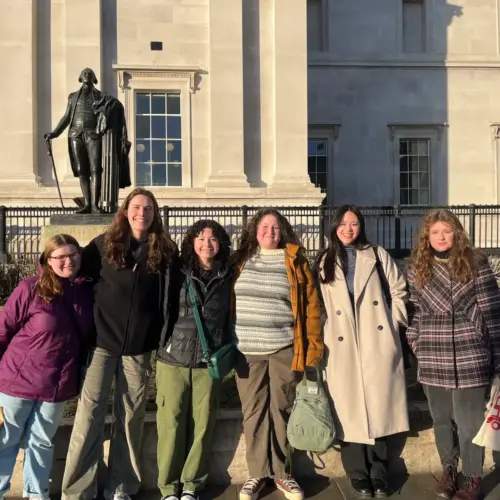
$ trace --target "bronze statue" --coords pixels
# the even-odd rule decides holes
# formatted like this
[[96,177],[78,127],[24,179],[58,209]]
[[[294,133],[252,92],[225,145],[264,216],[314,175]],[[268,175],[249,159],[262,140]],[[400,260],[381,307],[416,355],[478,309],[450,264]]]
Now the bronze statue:
[[103,136],[107,138],[104,157],[106,175],[105,186],[114,186],[113,192],[107,187],[108,196],[112,197],[111,204],[106,200],[108,211],[116,211],[118,187],[126,187],[130,185],[130,178],[128,158],[130,143],[127,139],[127,132],[123,107],[117,99],[96,89],[97,79],[93,69],[86,68],[81,71],[79,79],[83,86],[77,91],[69,94],[66,112],[52,132],[47,133],[44,137],[48,140],[56,138],[69,126],[68,147],[72,171],[75,177],[79,177],[84,200],[83,207],[75,213],[105,213],[100,206],[103,171]]

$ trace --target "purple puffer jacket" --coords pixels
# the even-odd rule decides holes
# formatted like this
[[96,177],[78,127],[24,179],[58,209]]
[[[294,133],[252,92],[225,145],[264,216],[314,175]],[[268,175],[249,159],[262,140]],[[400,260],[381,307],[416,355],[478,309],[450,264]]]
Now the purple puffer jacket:
[[[49,305],[33,292],[37,276],[23,280],[12,293],[0,314],[0,392],[16,397],[47,402],[63,402],[76,396],[79,391],[80,375],[88,340],[93,331],[93,299],[92,284],[81,277],[72,281],[62,280],[64,297],[56,297]],[[75,313],[73,320],[70,315],[72,306]],[[80,333],[74,322],[78,321]]]

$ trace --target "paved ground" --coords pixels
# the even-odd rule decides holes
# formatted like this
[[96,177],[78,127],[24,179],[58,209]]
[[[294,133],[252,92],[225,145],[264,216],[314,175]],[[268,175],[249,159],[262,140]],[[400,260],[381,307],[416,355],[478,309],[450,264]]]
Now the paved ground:
[[[354,500],[359,498],[352,491],[346,478],[331,480],[320,477],[317,479],[302,483],[307,499],[316,500]],[[431,476],[410,476],[406,478],[398,478],[393,485],[394,493],[390,499],[411,500],[435,500],[434,489],[437,480]],[[199,500],[238,500],[239,485],[232,485],[225,487],[212,487],[203,492]],[[485,494],[485,500],[500,500],[500,471],[486,473],[483,483],[483,490]],[[259,495],[259,500],[285,500],[283,494],[270,486]],[[134,500],[160,500],[160,492],[144,492],[136,496]],[[60,500],[60,497],[51,496],[52,500]],[[15,497],[6,497],[10,500],[19,500]]]
[[[307,499],[322,500],[354,500],[358,498],[352,491],[346,478],[331,480],[320,477],[318,479],[301,482]],[[434,489],[437,480],[431,476],[411,476],[404,478],[398,478],[393,485],[394,493],[390,499],[413,500],[435,500]],[[199,500],[238,500],[239,485],[232,485],[225,487],[212,487],[203,492]],[[486,473],[483,483],[483,489],[486,500],[500,500],[500,471]],[[283,494],[270,486],[259,495],[259,500],[285,500]],[[134,500],[160,500],[160,492],[145,492],[138,495]],[[61,499],[53,496],[51,500],[59,500]]]

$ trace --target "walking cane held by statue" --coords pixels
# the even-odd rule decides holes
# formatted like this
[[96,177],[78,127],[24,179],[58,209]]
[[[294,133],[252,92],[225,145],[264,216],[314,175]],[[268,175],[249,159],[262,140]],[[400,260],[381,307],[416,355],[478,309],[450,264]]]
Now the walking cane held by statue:
[[56,183],[59,196],[62,208],[65,209],[62,197],[56,169],[53,155],[52,150],[51,141],[52,140],[45,136],[45,140],[47,148],[47,153],[51,160],[53,170]]

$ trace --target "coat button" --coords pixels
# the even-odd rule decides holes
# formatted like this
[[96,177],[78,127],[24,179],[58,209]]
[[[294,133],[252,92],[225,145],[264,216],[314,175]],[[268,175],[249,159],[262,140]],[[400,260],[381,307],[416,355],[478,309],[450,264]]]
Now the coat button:
[[338,336],[338,341],[340,341],[340,342],[344,340],[344,339],[341,335],[339,338]]
[[341,311],[339,310],[337,310],[336,313],[337,315],[341,315]]
[[377,330],[383,330],[383,326],[381,325],[380,324],[377,328],[379,329]]
[[374,300],[376,301],[373,301],[373,305],[376,306],[378,305],[378,301]]

